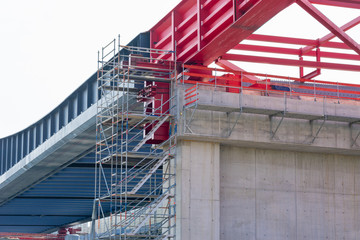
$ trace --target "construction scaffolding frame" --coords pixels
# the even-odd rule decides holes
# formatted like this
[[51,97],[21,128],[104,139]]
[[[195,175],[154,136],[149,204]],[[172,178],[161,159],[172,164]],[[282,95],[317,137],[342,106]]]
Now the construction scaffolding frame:
[[169,54],[172,59],[176,59],[175,52],[138,47],[122,46],[119,40],[114,39],[98,53],[98,91],[99,99],[97,104],[96,137],[95,196],[92,219],[92,239],[175,239],[175,172],[176,164],[175,160],[176,134],[176,97],[171,90],[176,78],[176,60],[166,60],[157,61],[156,56],[160,55]]

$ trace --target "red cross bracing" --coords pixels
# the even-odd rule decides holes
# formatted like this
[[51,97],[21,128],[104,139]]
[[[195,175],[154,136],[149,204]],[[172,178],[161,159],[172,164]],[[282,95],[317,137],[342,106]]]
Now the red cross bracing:
[[[176,60],[188,65],[205,66],[215,63],[224,69],[236,71],[247,71],[241,66],[247,63],[267,64],[298,68],[297,75],[298,81],[304,82],[321,75],[321,69],[328,69],[342,71],[360,72],[360,45],[346,32],[360,24],[360,14],[342,26],[338,26],[324,13],[327,11],[320,11],[319,6],[330,6],[337,9],[339,13],[346,14],[345,9],[360,10],[360,0],[227,0],[183,0],[150,30],[151,48],[176,51]],[[304,11],[319,24],[326,28],[328,33],[324,36],[316,36],[312,39],[289,36],[282,36],[258,34],[257,30],[281,12],[294,5]],[[168,59],[175,56],[157,54],[153,57],[160,59]],[[300,17],[294,16],[289,22],[299,23],[303,21]],[[313,26],[306,26],[310,31]],[[274,57],[268,54],[276,55],[281,57]]]

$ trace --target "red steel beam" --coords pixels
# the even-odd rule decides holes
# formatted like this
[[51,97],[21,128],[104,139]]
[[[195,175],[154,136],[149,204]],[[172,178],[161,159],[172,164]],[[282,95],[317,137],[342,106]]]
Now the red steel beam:
[[[341,27],[341,30],[346,31],[356,26],[360,23],[360,16],[359,16]],[[325,36],[319,39],[318,40],[318,44],[321,46],[323,43],[327,42],[336,37],[335,35],[336,34],[330,33]],[[302,48],[302,54],[305,54],[315,48],[316,48],[316,45],[313,45],[309,46]]]
[[[253,34],[246,39],[249,40],[256,41],[269,42],[280,43],[298,45],[317,45],[318,41],[310,39],[296,38],[287,37],[275,36],[263,35],[257,34]],[[322,47],[332,48],[345,49],[350,49],[346,44],[338,42],[327,42],[323,44],[322,43]]]
[[248,10],[255,4],[260,0],[239,0],[236,2],[240,2],[242,3],[237,3],[236,10],[236,17],[235,15],[236,19],[234,20],[238,19],[238,17],[245,13]]
[[310,0],[311,3],[318,4],[326,5],[331,6],[341,7],[350,8],[360,9],[360,1],[358,0]]
[[[233,49],[236,50],[251,51],[262,52],[280,54],[284,54],[300,56],[300,50],[291,48],[275,47],[263,46],[244,44],[239,44]],[[324,58],[330,58],[348,60],[356,60],[360,61],[360,56],[355,54],[338,53],[332,52],[321,51],[321,57]],[[303,52],[303,56],[307,56],[316,57],[316,51],[312,51],[304,53]]]
[[257,77],[253,75],[247,74],[246,73],[243,69],[232,63],[226,60],[222,59],[217,59],[215,63],[219,66],[227,70],[231,71],[244,72],[244,74],[241,74],[244,78],[249,80],[252,81],[257,81],[261,80]]
[[186,62],[193,63],[197,63],[207,65],[212,62],[220,56],[230,50],[240,42],[245,39],[249,36],[273,17],[281,11],[292,4],[295,0],[261,0],[255,4],[247,11],[228,27],[215,37],[206,45],[199,51],[193,54],[184,61]]
[[319,22],[328,29],[336,36],[352,49],[357,53],[360,54],[360,45],[349,36],[341,29],[337,26],[329,19],[310,3],[309,1],[305,0],[297,0],[297,4],[301,7],[312,16]]
[[245,71],[236,65],[226,60],[224,60],[220,58],[218,59],[217,59],[215,63],[219,66],[225,69],[225,70],[234,71],[243,72]]
[[247,55],[231,54],[226,54],[222,56],[223,59],[228,60],[248,62],[259,63],[271,64],[280,65],[290,66],[307,67],[313,68],[330,69],[335,70],[356,71],[360,71],[360,66],[358,65],[354,65],[334,63],[319,62],[299,60],[288,59],[284,59],[268,57],[251,56]]

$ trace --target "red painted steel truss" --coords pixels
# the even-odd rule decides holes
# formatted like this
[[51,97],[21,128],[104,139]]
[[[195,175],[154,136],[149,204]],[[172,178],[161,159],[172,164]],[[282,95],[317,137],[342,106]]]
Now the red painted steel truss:
[[[157,24],[150,30],[151,48],[167,50],[176,50],[178,61],[188,64],[206,66],[214,62],[228,70],[241,71],[242,69],[228,61],[236,61],[282,65],[299,67],[300,79],[311,79],[319,75],[322,69],[330,69],[360,72],[360,64],[345,64],[342,60],[360,61],[360,45],[345,32],[360,23],[360,16],[340,27],[333,23],[329,18],[316,8],[314,4],[319,4],[343,8],[349,8],[360,9],[360,0],[253,0],[183,0]],[[305,39],[254,34],[255,31],[280,12],[293,4],[297,4],[321,24],[329,30],[330,34],[318,39]],[[269,43],[281,43],[297,45],[299,48],[290,48],[275,46],[271,47],[255,44],[259,41]],[[254,53],[270,53],[281,54],[285,56],[297,56],[298,60],[286,58],[279,58],[255,55]],[[352,53],[339,53],[331,50],[323,51],[322,47],[329,49],[353,50]],[[240,50],[249,52],[249,55],[239,54],[229,53],[230,50]],[[163,59],[168,59],[172,56],[159,54],[152,57]],[[304,67],[316,69],[314,71],[306,75],[304,73]],[[336,62],[324,62],[323,58],[337,59]],[[303,60],[307,56],[315,57],[314,61]],[[251,45],[242,43],[245,39],[255,43]],[[343,42],[331,41],[336,37]],[[176,59],[173,53],[172,58]]]

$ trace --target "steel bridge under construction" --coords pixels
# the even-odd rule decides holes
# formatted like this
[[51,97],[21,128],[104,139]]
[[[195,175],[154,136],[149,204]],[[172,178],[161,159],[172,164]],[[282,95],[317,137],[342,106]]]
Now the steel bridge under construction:
[[[326,70],[359,72],[360,45],[346,32],[360,24],[360,16],[340,27],[315,7],[320,4],[342,9],[347,8],[360,9],[360,1],[297,0],[252,0],[248,1],[183,0],[148,32],[142,33],[125,46],[120,43],[120,37],[111,41],[98,52],[98,71],[49,114],[24,130],[0,140],[0,237],[63,239],[70,233],[82,234],[73,227],[83,223],[89,223],[88,237],[94,239],[325,239],[356,239],[360,237],[360,193],[358,187],[360,180],[359,144],[360,128],[360,85],[343,81],[317,80]],[[258,29],[292,4],[296,4],[329,30],[329,34],[316,40],[257,34]],[[260,71],[263,64],[297,67],[299,76],[288,76]],[[258,72],[245,71],[242,63],[259,63]],[[268,54],[279,54],[284,57],[276,58]]]

